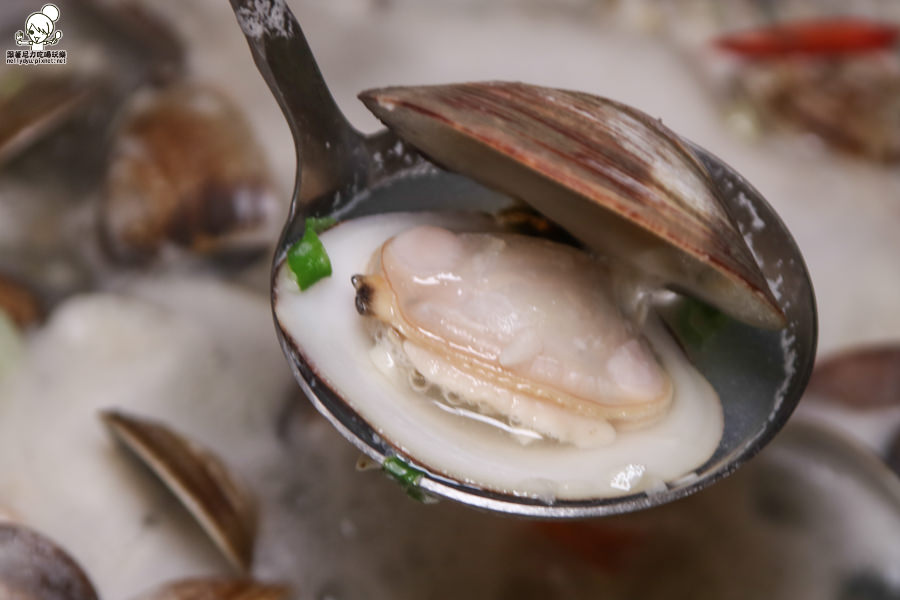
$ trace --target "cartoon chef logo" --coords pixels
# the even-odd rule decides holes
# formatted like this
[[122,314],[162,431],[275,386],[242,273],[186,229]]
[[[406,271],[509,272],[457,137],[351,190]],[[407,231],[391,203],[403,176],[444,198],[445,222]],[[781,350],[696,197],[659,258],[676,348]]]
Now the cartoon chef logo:
[[43,51],[45,45],[56,45],[62,37],[62,31],[55,30],[55,22],[59,19],[60,11],[56,5],[47,3],[39,11],[29,15],[26,21],[24,31],[20,30],[15,33],[15,40],[17,45],[30,45],[32,51]]

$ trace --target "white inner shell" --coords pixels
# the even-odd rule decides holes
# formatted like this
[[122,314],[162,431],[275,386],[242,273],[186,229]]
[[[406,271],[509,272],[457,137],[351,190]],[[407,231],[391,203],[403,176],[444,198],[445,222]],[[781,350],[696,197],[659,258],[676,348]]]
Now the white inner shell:
[[[453,231],[479,231],[488,227],[482,217],[449,213],[394,213],[348,221],[320,235],[333,265],[333,275],[301,293],[289,269],[283,266],[277,276],[276,316],[318,374],[385,438],[415,463],[460,481],[506,493],[552,499],[584,499],[650,490],[688,474],[707,460],[716,448],[723,430],[722,408],[712,387],[686,360],[678,347],[658,325],[651,325],[646,333],[674,388],[671,405],[663,418],[639,430],[600,433],[592,442],[565,444],[544,441],[528,444],[494,426],[463,416],[464,410],[451,411],[410,388],[407,371],[390,359],[385,343],[374,344],[366,319],[359,317],[354,309],[355,291],[349,282],[352,275],[366,272],[373,252],[390,238],[420,225],[438,226]],[[651,373],[618,369],[614,353],[607,358],[627,388],[648,391],[659,383]],[[534,346],[525,340],[508,351],[516,359],[525,354],[533,355]],[[414,349],[411,357],[423,373],[429,370],[429,356],[416,356]],[[443,377],[453,377],[446,369],[440,368]]]

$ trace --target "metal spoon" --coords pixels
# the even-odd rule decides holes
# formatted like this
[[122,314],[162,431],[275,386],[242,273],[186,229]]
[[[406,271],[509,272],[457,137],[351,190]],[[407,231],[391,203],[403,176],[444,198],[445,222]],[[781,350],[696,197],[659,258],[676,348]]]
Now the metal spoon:
[[[705,150],[687,142],[719,187],[720,197],[743,233],[752,231],[755,254],[766,280],[777,283],[777,301],[789,325],[777,332],[754,328],[726,318],[718,319],[696,302],[680,295],[658,309],[689,357],[718,391],[725,413],[725,431],[719,446],[709,461],[691,474],[667,485],[665,490],[581,501],[549,501],[505,494],[466,485],[426,471],[417,486],[428,492],[482,509],[538,518],[576,518],[617,514],[651,507],[682,498],[730,474],[769,442],[787,420],[799,400],[812,369],[817,335],[815,300],[805,264],[789,232],[761,195],[729,167]],[[259,69],[283,111],[293,135],[299,160],[292,206],[274,257],[273,277],[291,245],[303,234],[306,217],[337,216],[342,219],[402,210],[475,209],[491,211],[508,205],[510,200],[461,176],[436,169],[387,130],[365,137],[350,126],[332,99],[299,25],[283,0],[230,0]],[[299,385],[321,413],[354,445],[379,463],[397,452],[318,375],[276,320],[276,332]],[[697,335],[710,326],[708,319],[715,319],[715,335]],[[753,228],[761,220],[766,226]]]

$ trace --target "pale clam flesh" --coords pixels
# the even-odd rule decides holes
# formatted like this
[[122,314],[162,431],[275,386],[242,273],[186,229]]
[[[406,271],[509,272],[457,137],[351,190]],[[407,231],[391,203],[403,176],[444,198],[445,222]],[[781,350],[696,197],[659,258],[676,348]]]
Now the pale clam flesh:
[[463,402],[512,420],[514,424],[563,441],[586,445],[611,441],[610,424],[630,424],[653,421],[664,413],[672,399],[672,383],[646,342],[622,316],[612,297],[610,268],[574,248],[536,238],[504,233],[456,233],[434,226],[420,226],[391,237],[375,254],[371,274],[355,278],[357,310],[388,326],[381,335],[395,361],[408,362],[413,374],[436,384]]

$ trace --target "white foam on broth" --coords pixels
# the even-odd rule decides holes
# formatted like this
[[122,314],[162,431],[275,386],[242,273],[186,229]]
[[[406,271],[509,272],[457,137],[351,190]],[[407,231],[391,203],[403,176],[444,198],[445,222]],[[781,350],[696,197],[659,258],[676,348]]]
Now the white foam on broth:
[[674,341],[651,319],[647,335],[676,388],[670,411],[657,423],[635,431],[620,431],[611,445],[587,449],[551,442],[521,444],[515,437],[476,420],[447,412],[408,386],[405,373],[398,371],[394,382],[375,366],[371,357],[372,337],[355,308],[355,291],[350,282],[351,275],[364,272],[374,250],[390,237],[418,225],[435,225],[455,231],[484,230],[484,219],[457,213],[393,213],[347,221],[320,236],[333,265],[333,275],[301,293],[290,270],[283,264],[277,275],[275,312],[279,322],[320,377],[355,409],[379,434],[415,463],[458,481],[504,493],[550,499],[585,499],[621,495],[660,488],[661,482],[676,480],[703,464],[714,452],[722,435],[723,419],[720,401],[709,383],[688,363]]

